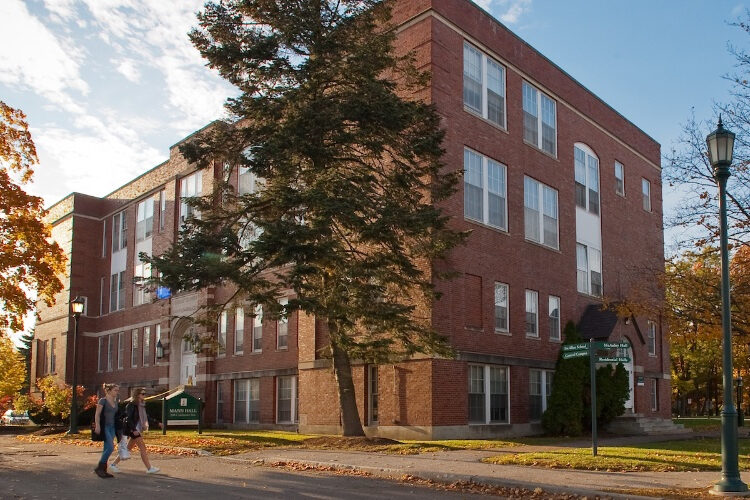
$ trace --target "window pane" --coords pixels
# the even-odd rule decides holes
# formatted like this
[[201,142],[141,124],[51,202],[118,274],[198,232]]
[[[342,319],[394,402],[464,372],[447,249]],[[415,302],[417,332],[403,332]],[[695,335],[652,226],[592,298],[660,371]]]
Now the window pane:
[[618,162],[615,162],[615,185],[617,194],[624,195],[624,169],[623,165]]
[[601,253],[598,249],[588,248],[589,265],[591,272],[591,295],[602,296],[601,264]]
[[484,371],[484,366],[469,365],[469,421],[476,423],[485,423],[486,419],[485,410]]
[[647,211],[651,211],[650,188],[650,183],[646,179],[642,179],[643,204],[643,209]]
[[537,322],[538,314],[538,303],[537,301],[538,297],[537,292],[528,290],[526,290],[526,334],[534,336],[538,336]]
[[482,106],[482,54],[468,44],[464,44],[464,88],[463,92],[465,105],[479,113],[483,113]]
[[524,193],[525,213],[524,217],[525,223],[525,235],[527,239],[538,242],[540,241],[539,202],[539,183],[528,177],[524,177]]
[[522,89],[523,97],[524,125],[524,140],[535,145],[538,145],[538,122],[537,99],[537,91],[531,86],[524,81]]
[[241,306],[235,309],[235,333],[234,337],[235,341],[234,349],[235,353],[243,352],[244,334],[244,310]]
[[249,391],[248,389],[248,422],[260,422],[260,380],[256,378],[248,380]]
[[247,380],[239,380],[235,381],[234,422],[237,423],[247,423],[248,419],[247,418]]
[[483,186],[482,163],[482,157],[474,152],[465,149],[464,153],[465,183],[465,194],[464,198],[465,212],[465,217],[483,222]]
[[508,402],[507,379],[507,369],[503,367],[490,367],[490,422],[508,422]]
[[589,192],[589,212],[599,215],[599,177],[598,160],[590,155],[587,156],[588,168],[588,182],[587,184]]
[[555,102],[543,94],[541,95],[542,115],[542,141],[541,148],[545,151],[553,155],[556,155],[556,133]]
[[550,296],[549,299],[549,305],[548,309],[549,315],[549,338],[552,340],[560,340],[560,297]]
[[546,245],[554,248],[558,248],[558,225],[557,220],[558,216],[557,191],[544,185],[543,189],[544,205],[544,238],[543,243]]
[[508,286],[500,283],[495,283],[494,299],[495,311],[495,329],[504,331],[508,331]]
[[117,309],[124,309],[125,305],[125,271],[119,273],[118,294],[118,305]]
[[505,167],[494,161],[487,159],[488,175],[488,206],[489,216],[488,224],[497,227],[505,229],[507,226],[506,217],[505,194],[506,190]]
[[582,208],[586,209],[586,155],[584,151],[576,147],[574,148],[575,166],[575,185],[576,205]]
[[292,418],[291,406],[292,404],[292,377],[278,377],[278,411],[277,420],[280,422],[290,422]]
[[532,421],[540,419],[542,414],[542,372],[539,370],[529,370],[529,416]]
[[504,109],[505,105],[504,100],[504,68],[488,58],[487,60],[487,81],[488,119],[504,128],[505,122]]
[[577,291],[584,293],[589,293],[588,280],[588,259],[586,246],[578,243],[576,247],[577,253]]

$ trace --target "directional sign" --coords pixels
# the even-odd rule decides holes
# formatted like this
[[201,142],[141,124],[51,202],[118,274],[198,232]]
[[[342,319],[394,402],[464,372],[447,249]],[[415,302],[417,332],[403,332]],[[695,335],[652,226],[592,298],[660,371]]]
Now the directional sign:
[[598,357],[597,358],[597,362],[600,363],[625,363],[630,362],[631,358],[622,356],[620,357],[606,357],[600,356]]
[[576,344],[572,344],[564,345],[563,344],[562,349],[564,353],[575,351],[588,350],[588,343],[578,343]]
[[562,359],[568,359],[582,357],[588,357],[589,355],[588,351],[575,351],[571,352],[564,352],[562,357],[564,358]]
[[627,342],[613,342],[599,341],[594,343],[594,347],[597,349],[625,349],[630,347],[630,344]]

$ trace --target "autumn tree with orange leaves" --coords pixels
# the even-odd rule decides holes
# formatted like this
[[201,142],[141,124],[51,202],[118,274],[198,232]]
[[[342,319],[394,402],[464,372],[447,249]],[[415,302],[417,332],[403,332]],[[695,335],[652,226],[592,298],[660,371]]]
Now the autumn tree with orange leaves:
[[22,186],[30,182],[33,175],[33,167],[38,161],[35,147],[23,112],[0,101],[0,334],[23,329],[24,317],[33,310],[35,297],[50,305],[54,304],[54,295],[64,287],[57,275],[64,272],[65,256],[60,247],[50,239],[50,229],[43,219],[46,214],[42,198],[26,193]]

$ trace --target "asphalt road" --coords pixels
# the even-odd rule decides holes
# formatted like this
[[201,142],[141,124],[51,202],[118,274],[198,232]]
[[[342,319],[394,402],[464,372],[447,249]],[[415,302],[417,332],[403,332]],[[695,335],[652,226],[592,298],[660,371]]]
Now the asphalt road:
[[123,472],[110,479],[101,479],[93,472],[100,454],[99,448],[52,444],[25,443],[18,440],[12,435],[0,435],[0,499],[114,499],[137,498],[142,500],[159,499],[221,499],[248,498],[281,499],[447,499],[478,498],[476,494],[442,491],[424,487],[371,478],[313,472],[297,472],[258,466],[218,457],[191,457],[152,455],[151,462],[162,469],[160,474],[148,475],[136,452],[131,460],[122,463]]

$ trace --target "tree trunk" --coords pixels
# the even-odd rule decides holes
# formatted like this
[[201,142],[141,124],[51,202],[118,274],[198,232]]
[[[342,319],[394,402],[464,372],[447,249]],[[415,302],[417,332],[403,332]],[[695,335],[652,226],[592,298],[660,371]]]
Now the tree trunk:
[[356,401],[354,384],[352,377],[351,365],[348,353],[338,344],[338,332],[335,324],[329,321],[328,324],[334,367],[334,372],[337,383],[341,411],[343,430],[343,436],[365,436],[364,432],[360,419]]

